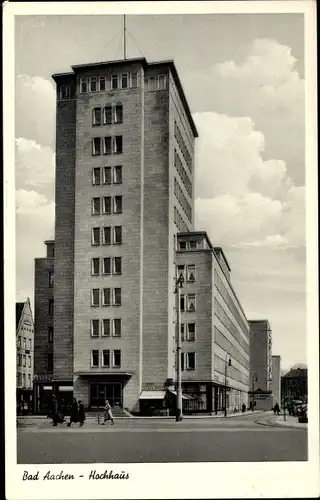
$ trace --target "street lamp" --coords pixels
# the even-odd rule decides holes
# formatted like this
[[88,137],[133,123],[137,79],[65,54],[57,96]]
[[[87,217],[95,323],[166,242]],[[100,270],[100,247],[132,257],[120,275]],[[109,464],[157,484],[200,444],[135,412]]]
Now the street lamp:
[[182,420],[182,390],[181,355],[181,343],[180,310],[180,298],[181,288],[183,288],[184,278],[183,274],[181,272],[180,275],[177,279],[175,288],[176,300],[176,316],[177,314],[176,323],[176,420],[177,422]]
[[257,383],[257,378],[256,374],[253,374],[252,379],[252,411],[254,411],[255,402],[254,393],[254,385],[256,381]]
[[224,413],[224,417],[227,417],[227,370],[228,366],[231,366],[231,357],[229,353],[226,354],[225,365],[225,385],[224,390],[225,402]]

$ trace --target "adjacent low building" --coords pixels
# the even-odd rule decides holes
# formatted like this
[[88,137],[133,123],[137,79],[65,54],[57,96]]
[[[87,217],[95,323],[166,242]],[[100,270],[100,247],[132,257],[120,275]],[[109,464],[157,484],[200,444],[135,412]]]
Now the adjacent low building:
[[19,413],[26,413],[32,411],[33,397],[33,387],[34,347],[33,343],[34,339],[34,325],[31,307],[29,298],[24,302],[20,302],[16,303],[16,348],[17,352],[16,367],[16,389],[17,409]]

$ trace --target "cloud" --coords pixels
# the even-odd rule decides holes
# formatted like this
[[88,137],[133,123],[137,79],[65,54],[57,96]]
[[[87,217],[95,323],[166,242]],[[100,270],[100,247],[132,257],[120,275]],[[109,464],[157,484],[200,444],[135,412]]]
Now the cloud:
[[295,186],[287,171],[285,162],[281,159],[263,159],[262,155],[267,145],[265,138],[261,131],[257,130],[252,120],[247,117],[234,117],[207,112],[194,114],[194,118],[199,131],[199,136],[196,152],[197,175],[196,180],[196,223],[202,228],[207,230],[216,244],[246,246],[297,246],[305,244],[304,188]]
[[18,189],[16,192],[16,275],[17,281],[16,285],[18,297],[23,297],[27,292],[30,297],[34,280],[34,258],[45,256],[45,251],[44,240],[53,238],[54,232],[54,214],[55,206],[54,202],[33,190]]
[[221,115],[227,115],[241,117],[249,117],[256,127],[263,134],[266,146],[262,150],[268,159],[279,158],[286,164],[287,173],[296,185],[303,185],[305,181],[304,120],[305,105],[304,101],[305,85],[296,68],[296,59],[292,56],[290,47],[281,44],[275,40],[265,39],[255,39],[251,45],[246,47],[246,55],[239,64],[233,60],[229,61],[219,62],[208,68],[202,73],[189,73],[186,77],[186,85],[188,93],[196,96],[194,106],[200,111],[211,111]]
[[30,186],[39,190],[44,191],[49,198],[53,198],[54,196],[55,155],[49,146],[42,146],[38,144],[33,140],[20,137],[16,139],[16,186],[18,189]]
[[41,145],[53,148],[55,137],[55,111],[56,103],[55,90],[53,84],[49,81],[41,77],[36,76],[32,77],[28,75],[23,74],[17,76],[16,82],[15,103],[15,119],[16,127],[15,136],[30,139]]

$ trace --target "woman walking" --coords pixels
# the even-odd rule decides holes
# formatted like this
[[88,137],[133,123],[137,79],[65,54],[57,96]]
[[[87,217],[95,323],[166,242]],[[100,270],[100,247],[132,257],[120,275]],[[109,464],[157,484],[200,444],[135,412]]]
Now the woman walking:
[[80,399],[78,402],[79,416],[79,427],[83,426],[84,422],[86,418],[85,415],[85,411],[83,403]]
[[79,417],[78,404],[76,399],[74,397],[73,399],[73,403],[72,403],[70,419],[69,423],[67,424],[69,428],[70,427],[72,423],[76,423],[79,421]]
[[111,420],[111,424],[114,425],[114,421],[112,412],[111,407],[111,406],[108,400],[106,400],[105,405],[104,423],[104,425],[107,420]]

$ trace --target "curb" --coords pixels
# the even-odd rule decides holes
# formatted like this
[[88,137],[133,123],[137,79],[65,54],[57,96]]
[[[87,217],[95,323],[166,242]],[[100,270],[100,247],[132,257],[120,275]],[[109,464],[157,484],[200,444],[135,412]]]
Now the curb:
[[272,423],[268,423],[264,421],[255,420],[254,424],[255,423],[262,426],[269,427],[274,427],[288,429],[292,428],[291,429],[305,430],[308,428],[302,427],[298,427],[295,425],[281,424],[277,422]]

